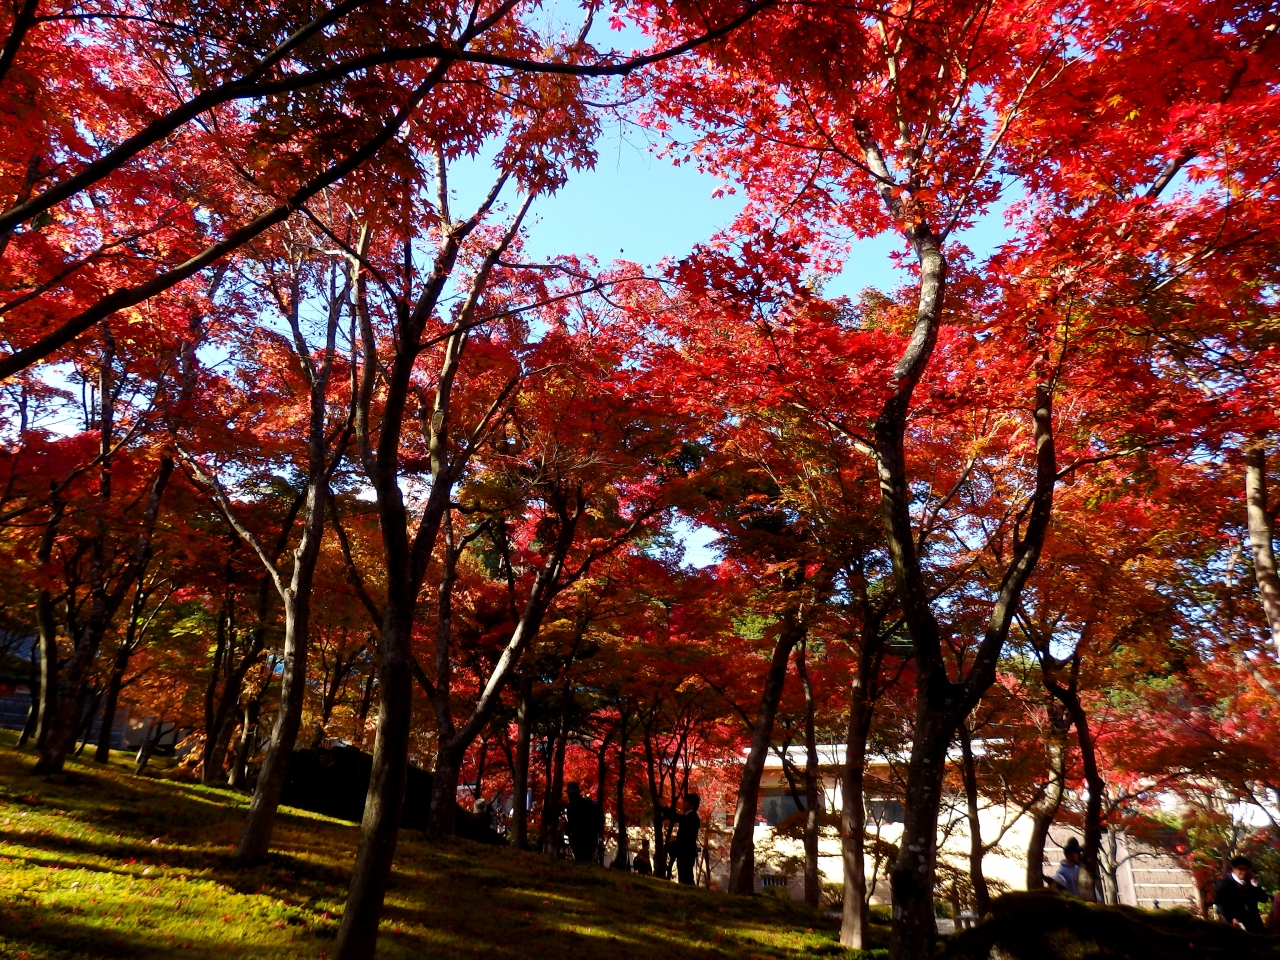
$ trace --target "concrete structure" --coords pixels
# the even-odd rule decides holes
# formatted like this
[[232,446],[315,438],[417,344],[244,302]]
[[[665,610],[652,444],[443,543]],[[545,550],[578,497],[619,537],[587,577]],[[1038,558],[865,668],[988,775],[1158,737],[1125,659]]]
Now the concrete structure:
[[[797,899],[803,895],[803,846],[797,826],[800,820],[781,757],[774,751],[766,763],[762,779],[755,840],[758,891],[784,887]],[[1193,877],[1175,857],[1121,834],[1115,837],[1115,882],[1120,903],[1149,908],[1153,907],[1200,909]],[[889,757],[869,758],[865,772],[868,842],[866,870],[873,903],[888,904],[890,899],[885,846],[876,855],[876,840],[896,848],[902,835],[902,805],[886,788],[891,781]],[[1017,809],[985,807],[978,814],[984,841],[999,840],[983,861],[984,874],[993,893],[1026,888],[1026,854],[1031,836],[1031,818]],[[844,755],[844,745],[822,745],[819,749],[822,821],[827,824],[821,834],[819,866],[824,883],[843,884],[843,867],[837,823],[843,803],[840,786]],[[941,815],[939,859],[943,869],[967,875],[970,838],[963,797],[946,797]],[[1055,825],[1046,846],[1043,872],[1052,876],[1062,858],[1062,845],[1079,831]],[[798,773],[805,767],[804,748],[791,747],[787,759]],[[727,881],[728,863],[720,862],[711,871],[717,886]],[[803,796],[803,785],[797,775],[797,786]],[[895,765],[905,763],[905,757],[893,760]]]

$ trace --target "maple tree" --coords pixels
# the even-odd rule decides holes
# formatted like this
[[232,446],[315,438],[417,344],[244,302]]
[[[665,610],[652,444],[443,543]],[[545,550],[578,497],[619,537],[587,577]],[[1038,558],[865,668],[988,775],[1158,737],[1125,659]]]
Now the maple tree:
[[[554,15],[523,1],[459,7],[347,0],[328,7],[18,1],[0,10],[0,206],[1,543],[5,624],[35,636],[37,765],[55,773],[102,710],[101,762],[121,700],[191,734],[186,770],[242,787],[266,747],[238,856],[264,856],[296,740],[372,746],[372,776],[336,955],[373,956],[412,761],[434,767],[428,833],[453,833],[459,797],[510,794],[512,840],[560,854],[563,785],[592,782],[624,865],[638,824],[665,870],[671,830],[661,811],[694,785],[733,828],[707,845],[727,854],[730,891],[753,892],[760,779],[769,752],[802,742],[805,764],[783,763],[803,824],[805,898],[818,901],[819,740],[842,741],[843,945],[865,947],[870,884],[891,858],[894,960],[930,955],[936,894],[986,909],[984,809],[1030,816],[1027,887],[1039,886],[1046,835],[1057,817],[1082,825],[1082,891],[1114,890],[1118,833],[1157,829],[1150,792],[1170,790],[1204,813],[1186,835],[1206,838],[1221,825],[1221,798],[1262,804],[1275,782],[1280,603],[1275,556],[1279,101],[1275,11],[1239,0],[1172,4],[957,0],[812,5],[777,2],[586,4]],[[592,166],[604,118],[635,123],[746,199],[732,224],[684,257],[652,266],[528,252],[538,205]],[[824,293],[864,238],[894,237],[902,285],[851,299]],[[716,532],[717,563],[683,568],[674,539],[691,523]],[[902,843],[884,844],[866,800],[878,790],[903,798]],[[1005,214],[1004,242],[983,258],[966,248],[967,230]],[[969,868],[938,867],[937,848],[964,821]],[[639,30],[648,49],[614,51],[600,40],[605,25]],[[889,783],[866,783],[869,752],[891,755]],[[476,194],[469,179],[491,166],[491,187]]]

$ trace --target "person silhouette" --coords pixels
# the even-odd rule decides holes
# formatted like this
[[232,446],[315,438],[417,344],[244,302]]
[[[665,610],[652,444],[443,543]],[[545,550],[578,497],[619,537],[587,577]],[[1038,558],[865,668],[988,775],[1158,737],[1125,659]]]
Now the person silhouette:
[[676,837],[671,845],[670,854],[676,863],[679,883],[687,885],[694,885],[694,866],[697,854],[697,835],[700,828],[700,818],[697,811],[700,805],[700,797],[696,794],[686,794],[683,803],[683,812],[678,814],[671,807],[664,807],[660,809],[661,818],[672,820],[677,827]]
[[650,851],[650,842],[646,837],[642,841],[641,850],[637,853],[633,859],[632,867],[633,871],[640,875],[647,876],[652,875],[652,865]]
[[576,782],[570,782],[566,787],[569,798],[566,808],[567,831],[571,848],[577,861],[582,862],[594,862],[603,826],[603,816],[597,803],[581,794],[580,785]]

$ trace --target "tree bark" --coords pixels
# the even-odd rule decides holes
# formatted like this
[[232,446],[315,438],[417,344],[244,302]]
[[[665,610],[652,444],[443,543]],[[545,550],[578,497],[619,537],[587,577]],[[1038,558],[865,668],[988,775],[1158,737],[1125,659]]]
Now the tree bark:
[[771,744],[774,723],[784,687],[791,652],[803,636],[805,630],[797,605],[791,605],[784,614],[769,670],[765,679],[753,732],[752,743],[740,779],[730,850],[730,873],[728,892],[747,896],[754,893],[755,877],[754,836],[761,777]]
[[532,671],[527,669],[522,676],[517,713],[517,739],[513,779],[513,818],[512,825],[513,843],[518,850],[525,850],[528,845],[528,812],[532,695]]
[[873,606],[859,562],[855,577],[862,611],[862,633],[857,664],[850,686],[850,704],[845,759],[842,781],[841,848],[844,877],[840,944],[848,949],[865,950],[869,923],[868,911],[869,903],[865,863],[866,814],[864,780],[866,751],[879,689],[879,676],[884,648],[884,638],[881,627],[887,600]]
[[656,706],[644,728],[643,744],[645,753],[647,779],[651,804],[651,818],[654,837],[653,852],[654,859],[652,864],[654,876],[660,876],[666,871],[666,851],[661,812],[664,781],[660,781],[657,775],[657,761],[653,741],[652,723],[656,721]]
[[1268,500],[1266,452],[1261,441],[1256,441],[1245,453],[1245,476],[1247,507],[1247,522],[1256,581],[1258,585],[1261,601],[1277,656],[1280,656],[1280,582],[1273,545],[1273,532]]
[[874,704],[869,694],[869,684],[864,670],[859,669],[851,685],[850,708],[842,786],[841,847],[844,876],[840,944],[847,949],[862,950],[866,948],[869,919],[867,915],[868,893],[866,886],[865,857],[865,834],[866,818],[864,776],[866,750]]
[[[616,785],[615,812],[615,821],[617,833],[615,863],[618,869],[629,870],[629,846],[628,823],[626,813],[626,787],[629,728],[628,724],[629,714],[625,708],[620,711],[618,746],[618,773]],[[603,807],[603,796],[601,800]]]
[[570,667],[567,663],[561,690],[561,711],[554,750],[550,780],[547,785],[542,814],[542,852],[557,858],[561,853],[563,845],[563,832],[560,827],[564,789],[564,766],[572,707],[572,692],[569,681]]
[[117,651],[108,677],[103,706],[103,716],[94,758],[95,763],[107,764],[110,760],[111,740],[119,698],[131,653],[127,644],[122,646]]
[[[285,600],[285,634],[280,704],[268,749],[235,855],[237,862],[255,863],[267,854],[289,763],[300,728],[306,688],[306,669],[311,581],[315,562],[300,576],[304,562],[300,557],[295,563],[294,588]],[[322,528],[324,513],[322,507],[317,506],[316,513]],[[315,532],[315,552],[318,557],[320,531]]]
[[35,733],[39,716],[40,694],[40,645],[38,641],[30,646],[28,685],[30,701],[25,721],[17,743],[19,749],[23,748]]
[[1081,754],[1087,792],[1084,835],[1080,858],[1079,883],[1080,897],[1090,903],[1101,899],[1101,877],[1099,869],[1099,855],[1102,837],[1102,809],[1105,785],[1098,766],[1095,747],[1084,708],[1076,691],[1069,690],[1064,704],[1073,721]]
[[[39,681],[37,690],[33,690],[33,696],[38,696],[35,733],[37,750],[43,752],[43,747],[58,710],[58,678],[59,658],[53,596],[49,589],[43,587],[38,590],[35,608],[38,636]],[[51,506],[50,516],[45,526],[37,553],[37,562],[43,567],[50,562],[59,524],[65,509],[65,501],[55,498]]]
[[256,738],[262,699],[258,696],[251,699],[246,703],[241,711],[241,724],[237,747],[228,776],[227,785],[234,789],[242,789],[246,786],[248,774],[248,763]]
[[976,765],[972,749],[972,738],[966,723],[962,722],[958,728],[961,751],[962,776],[965,792],[970,844],[969,859],[969,870],[974,892],[974,911],[979,918],[986,916],[990,907],[990,896],[983,869],[984,851],[979,814],[979,798]]
[[1031,809],[1032,829],[1028,848],[1026,886],[1028,890],[1044,889],[1044,850],[1049,831],[1060,807],[1065,791],[1066,755],[1066,735],[1070,722],[1061,708],[1055,704],[1050,704],[1049,711],[1050,734],[1046,744],[1048,759],[1048,775],[1044,795]]
[[821,879],[819,869],[819,807],[818,756],[815,723],[815,699],[807,664],[807,637],[800,642],[796,660],[805,700],[805,730],[806,764],[804,774],[806,807],[805,811],[804,842],[805,861],[804,868],[804,898],[809,907],[819,908],[821,897]]

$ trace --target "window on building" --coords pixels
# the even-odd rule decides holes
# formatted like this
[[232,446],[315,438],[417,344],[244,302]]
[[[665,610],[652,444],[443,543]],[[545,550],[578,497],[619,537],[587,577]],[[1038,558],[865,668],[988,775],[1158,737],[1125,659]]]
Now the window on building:
[[760,790],[757,815],[770,825],[775,825],[800,811],[789,789],[785,787],[765,787]]
[[873,821],[883,824],[895,824],[904,822],[904,813],[902,804],[898,799],[869,798],[866,804],[868,817]]
[[761,888],[782,887],[786,887],[787,883],[785,878],[779,875],[770,875],[766,874],[761,876]]

